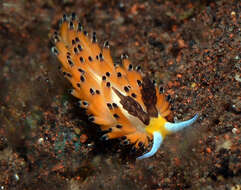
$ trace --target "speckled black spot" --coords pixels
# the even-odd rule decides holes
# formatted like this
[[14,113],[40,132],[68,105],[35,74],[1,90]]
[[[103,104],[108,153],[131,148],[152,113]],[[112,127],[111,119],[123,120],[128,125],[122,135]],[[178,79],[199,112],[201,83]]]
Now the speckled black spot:
[[81,55],[79,59],[80,59],[80,62],[84,63],[84,59]]
[[107,107],[110,109],[112,109],[112,107],[111,103],[107,103]]
[[80,41],[78,37],[75,38],[76,43],[79,43]]
[[133,93],[130,95],[134,98],[136,98],[138,96],[134,93]]
[[137,80],[138,87],[139,86],[143,85],[141,84],[143,83],[139,80]]
[[128,69],[129,71],[133,70],[133,65],[131,64],[129,64]]
[[75,91],[73,89],[69,89],[68,92],[70,94],[71,94]]
[[82,51],[83,49],[81,45],[79,43],[78,46],[77,46],[79,51]]
[[106,76],[109,77],[110,77],[110,72],[106,72]]
[[115,103],[112,104],[114,108],[117,108],[119,106]]
[[122,75],[121,72],[117,72],[117,76],[119,79]]
[[73,67],[74,63],[69,59],[67,60],[69,65],[72,67]]
[[126,138],[123,142],[124,145],[128,145],[129,144],[129,140],[127,139]]
[[104,48],[109,48],[110,46],[108,41],[105,41],[104,44]]
[[88,106],[88,102],[86,101],[84,101],[82,102],[84,106]]
[[63,21],[67,21],[67,15],[65,14],[63,14],[63,19],[62,17]]
[[59,53],[56,47],[52,47],[51,50],[54,55],[58,55]]
[[129,92],[129,88],[126,86],[125,85],[124,90],[125,92]]
[[78,30],[80,33],[83,29],[83,27],[81,23],[78,23]]
[[139,147],[142,147],[143,145],[142,141],[141,143],[140,141],[138,144]]
[[74,25],[72,21],[70,21],[69,24],[69,29],[72,30],[74,29]]
[[66,73],[66,76],[70,78],[73,76],[69,73]]
[[60,41],[60,37],[59,37],[58,33],[55,33],[52,38],[55,44],[56,43]]
[[121,54],[121,58],[122,60],[127,59],[128,59],[128,55],[126,54]]
[[159,92],[160,94],[164,93],[164,88],[160,86],[159,88]]
[[136,68],[136,69],[139,73],[141,70],[141,66],[138,65]]
[[90,89],[90,94],[93,95],[96,93],[94,91],[91,87]]
[[116,128],[121,129],[122,127],[122,125],[118,124],[117,123]]
[[107,82],[106,85],[108,88],[111,86],[110,82]]
[[78,52],[78,50],[75,46],[74,49],[75,54],[79,53]]
[[92,37],[92,42],[95,43],[97,42],[96,32],[93,32]]
[[72,41],[72,45],[76,45],[74,44],[76,43],[74,39]]
[[77,16],[76,18],[76,13],[73,12],[71,15],[71,20],[73,20],[71,21],[76,20]]
[[117,120],[119,117],[119,115],[117,114],[113,114],[113,115]]
[[84,76],[81,75],[80,78],[81,82],[84,82],[85,80]]
[[83,32],[85,36],[88,36],[88,32],[86,31]]
[[106,80],[106,76],[102,76],[102,80],[105,81]]
[[103,61],[104,59],[102,52],[101,54],[100,52],[99,57],[100,61]]
[[82,73],[83,74],[86,72],[80,68],[78,68],[78,71]]
[[169,103],[171,100],[171,96],[172,95],[168,94],[166,99]]

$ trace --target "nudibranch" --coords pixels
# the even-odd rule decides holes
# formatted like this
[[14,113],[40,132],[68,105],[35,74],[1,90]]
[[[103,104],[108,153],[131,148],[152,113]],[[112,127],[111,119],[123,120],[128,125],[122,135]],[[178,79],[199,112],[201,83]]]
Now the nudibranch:
[[153,142],[151,150],[143,155],[137,158],[139,160],[150,157],[157,152],[166,135],[176,132],[194,123],[198,116],[196,115],[189,120],[176,123],[172,123],[167,120],[167,116],[171,113],[169,103],[165,98],[162,88],[158,88],[150,79],[148,76],[144,76],[139,67],[134,68],[126,55],[121,55],[121,64],[114,64],[110,52],[110,46],[107,40],[101,49],[97,43],[97,39],[95,31],[90,37],[86,31],[78,20],[74,12],[70,16],[64,15],[60,21],[59,30],[54,33],[53,37],[54,47],[52,47],[53,54],[57,56],[62,65],[61,70],[64,76],[69,80],[73,87],[71,94],[79,99],[79,103],[80,107],[85,109],[90,121],[100,126],[101,130],[106,132],[101,138],[105,140],[118,138],[122,139],[124,144],[132,144],[137,150],[141,147],[148,147],[149,143]]

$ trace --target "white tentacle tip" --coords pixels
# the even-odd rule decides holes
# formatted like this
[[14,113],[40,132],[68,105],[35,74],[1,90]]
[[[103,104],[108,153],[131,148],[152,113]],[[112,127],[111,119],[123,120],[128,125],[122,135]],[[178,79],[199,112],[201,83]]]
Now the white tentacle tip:
[[176,123],[172,123],[168,122],[165,123],[165,127],[168,131],[172,132],[176,132],[183,129],[184,128],[189,126],[193,124],[197,119],[198,118],[198,114],[196,114],[193,118],[189,119],[189,120]]
[[157,131],[153,133],[153,145],[151,150],[143,155],[137,158],[137,160],[142,160],[142,159],[150,157],[154,155],[158,150],[163,141],[163,138],[161,134],[159,133],[161,132],[157,132]]

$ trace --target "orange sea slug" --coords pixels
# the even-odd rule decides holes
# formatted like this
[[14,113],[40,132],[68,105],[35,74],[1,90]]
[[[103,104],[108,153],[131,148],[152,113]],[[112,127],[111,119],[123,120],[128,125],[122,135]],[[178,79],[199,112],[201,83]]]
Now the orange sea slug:
[[166,101],[161,88],[159,90],[148,77],[143,75],[140,71],[140,67],[133,68],[133,66],[126,55],[121,56],[122,63],[118,65],[114,64],[110,54],[109,43],[105,42],[102,50],[97,43],[96,33],[94,32],[90,38],[79,22],[74,13],[69,16],[63,15],[63,18],[61,19],[59,31],[53,35],[53,40],[55,44],[51,51],[57,56],[62,65],[61,69],[64,75],[71,83],[74,89],[71,92],[72,95],[79,99],[80,106],[86,110],[90,120],[94,123],[98,124],[103,131],[107,131],[101,138],[105,140],[117,138],[122,138],[124,142],[133,144],[137,149],[142,146],[147,147],[152,139],[153,145],[151,150],[137,159],[141,159],[149,157],[156,153],[166,135],[180,130],[190,125],[195,122],[198,116],[196,115],[191,119],[183,122],[175,123],[171,123],[167,121],[166,117],[171,113],[169,103]]

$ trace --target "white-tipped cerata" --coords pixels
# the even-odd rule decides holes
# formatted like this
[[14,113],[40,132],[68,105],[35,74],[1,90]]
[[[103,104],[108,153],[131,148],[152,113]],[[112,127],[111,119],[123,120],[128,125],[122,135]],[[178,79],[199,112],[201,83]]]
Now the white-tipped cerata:
[[142,159],[150,157],[154,155],[158,150],[163,141],[163,138],[161,134],[159,133],[161,132],[157,132],[157,131],[153,133],[153,145],[151,150],[147,153],[137,158],[137,160],[142,160]]
[[196,114],[192,119],[185,121],[177,123],[173,123],[167,122],[165,123],[165,127],[168,131],[172,132],[176,132],[183,129],[184,128],[191,125],[197,120],[198,116],[198,114]]

